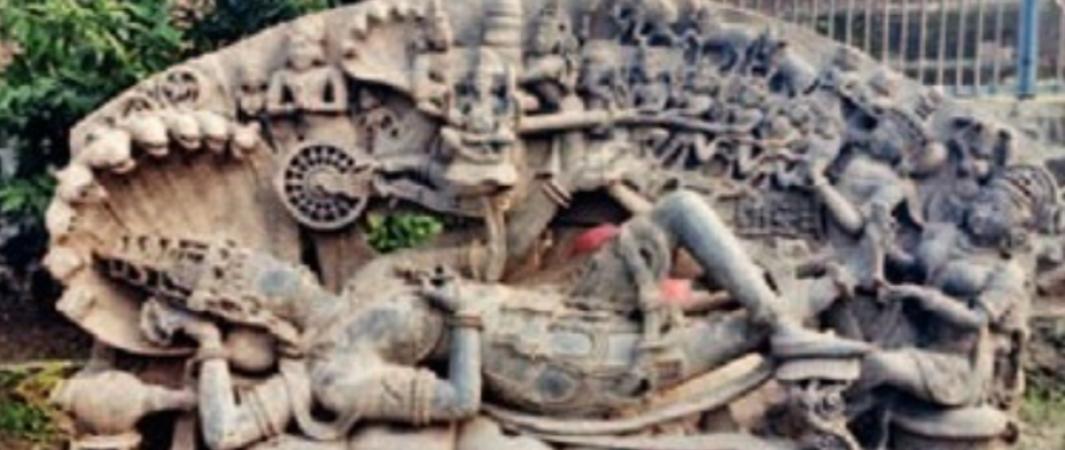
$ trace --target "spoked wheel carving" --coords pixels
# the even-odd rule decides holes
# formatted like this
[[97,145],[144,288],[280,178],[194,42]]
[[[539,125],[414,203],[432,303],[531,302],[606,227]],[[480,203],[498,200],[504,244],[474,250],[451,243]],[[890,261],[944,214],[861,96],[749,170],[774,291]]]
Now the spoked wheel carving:
[[303,225],[318,231],[334,231],[350,225],[356,221],[365,209],[373,193],[372,184],[375,168],[372,158],[361,149],[347,150],[334,145],[317,143],[298,147],[286,158],[276,181],[278,193],[289,212]]

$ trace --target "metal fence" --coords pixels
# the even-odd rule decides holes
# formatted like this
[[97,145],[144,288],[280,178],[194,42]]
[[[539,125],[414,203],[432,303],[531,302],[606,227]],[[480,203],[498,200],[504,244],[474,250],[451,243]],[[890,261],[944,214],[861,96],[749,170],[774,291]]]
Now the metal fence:
[[728,5],[750,9],[815,30],[820,33],[861,49],[890,66],[929,85],[941,86],[948,91],[960,96],[1013,95],[1027,97],[1043,94],[1065,93],[1065,17],[1062,0],[719,0]]

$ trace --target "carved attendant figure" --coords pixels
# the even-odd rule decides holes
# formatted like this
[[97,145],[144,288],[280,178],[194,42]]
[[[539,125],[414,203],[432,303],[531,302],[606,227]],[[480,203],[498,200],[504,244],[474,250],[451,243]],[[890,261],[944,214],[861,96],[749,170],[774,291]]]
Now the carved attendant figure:
[[863,376],[865,386],[886,384],[937,404],[951,406],[988,402],[1001,406],[1011,405],[1017,398],[1021,384],[1019,355],[1028,330],[1025,318],[1030,296],[1031,281],[1015,251],[1025,244],[1024,238],[1046,220],[1056,189],[1048,174],[1034,167],[1018,166],[993,179],[968,206],[961,223],[930,224],[913,256],[906,262],[923,274],[925,285],[907,284],[887,287],[887,300],[905,302],[928,315],[936,324],[930,325],[913,317],[903,323],[913,338],[913,347],[876,351],[866,358]]
[[266,111],[274,116],[306,118],[310,115],[323,115],[330,116],[345,112],[348,108],[348,89],[342,73],[339,69],[328,65],[325,47],[326,39],[326,25],[323,20],[313,20],[309,19],[293,23],[288,38],[287,67],[279,70],[272,77],[267,95]]

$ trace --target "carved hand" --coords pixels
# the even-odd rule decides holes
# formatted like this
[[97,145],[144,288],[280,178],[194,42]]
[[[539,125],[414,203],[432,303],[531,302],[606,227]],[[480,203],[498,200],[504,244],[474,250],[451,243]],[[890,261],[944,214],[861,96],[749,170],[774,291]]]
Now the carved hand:
[[437,266],[430,274],[423,274],[420,280],[420,294],[437,306],[440,307],[450,313],[457,313],[463,309],[459,286],[459,277],[443,266]]
[[208,320],[199,318],[195,318],[189,320],[182,325],[181,330],[187,335],[198,342],[201,348],[214,348],[221,347],[222,343],[220,330],[216,324]]

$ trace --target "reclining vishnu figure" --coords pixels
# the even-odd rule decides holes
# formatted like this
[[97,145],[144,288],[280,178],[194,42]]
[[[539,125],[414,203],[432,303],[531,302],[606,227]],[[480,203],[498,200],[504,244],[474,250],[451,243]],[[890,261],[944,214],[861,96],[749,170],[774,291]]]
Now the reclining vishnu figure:
[[[473,418],[482,408],[482,389],[492,402],[527,413],[571,417],[593,417],[646,399],[652,393],[678,384],[766,346],[789,355],[862,354],[866,347],[801,328],[805,315],[818,313],[803,305],[803,296],[785,299],[775,292],[740,241],[701,196],[679,191],[662,198],[651,211],[624,224],[621,237],[590,259],[576,287],[519,288],[466,281],[463,250],[438,250],[382,257],[359,272],[340,297],[323,290],[307,271],[266,256],[230,246],[217,247],[161,238],[132,238],[115,250],[97,253],[99,269],[112,278],[138,287],[154,300],[145,306],[172,319],[164,333],[184,333],[199,343],[199,408],[205,440],[213,450],[241,448],[283,433],[294,422],[305,436],[324,442],[344,439],[358,421],[382,421],[416,425]],[[649,315],[638,291],[664,278],[677,246],[691,254],[711,280],[745,308],[739,313],[681,321],[662,333],[654,350],[644,349],[641,311]],[[284,342],[279,374],[247,391],[237,403],[221,332],[215,319],[273,329],[285,322],[297,331]],[[447,361],[446,379],[422,367]],[[335,417],[326,423],[311,415],[312,409],[325,409]]]

